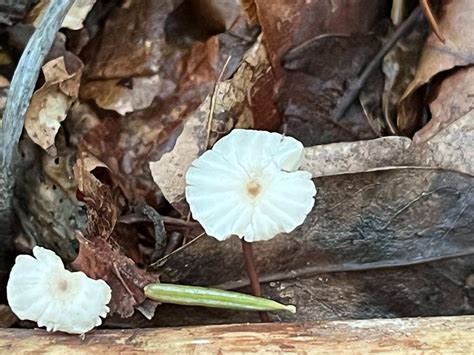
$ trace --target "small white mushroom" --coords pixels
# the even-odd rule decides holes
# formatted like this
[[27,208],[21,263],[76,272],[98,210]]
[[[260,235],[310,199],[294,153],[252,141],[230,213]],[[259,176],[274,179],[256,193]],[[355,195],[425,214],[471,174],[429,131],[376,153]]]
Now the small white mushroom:
[[102,280],[94,280],[89,278],[82,272],[71,272],[65,269],[62,260],[51,250],[36,246],[32,249],[34,257],[27,255],[18,256],[12,269],[7,286],[7,296],[9,304],[12,310],[20,319],[36,321],[40,327],[45,326],[48,331],[61,331],[76,334],[82,334],[103,323],[100,317],[105,317],[110,309],[106,306],[111,298],[111,288]]
[[311,179],[311,174],[303,171],[297,171],[304,159],[304,149],[302,144],[296,139],[279,134],[262,131],[236,129],[217,142],[214,147],[193,162],[186,175],[186,195],[193,217],[200,222],[207,234],[221,240],[236,235],[250,242],[270,239],[279,233],[292,231],[303,222],[313,206],[316,189]]

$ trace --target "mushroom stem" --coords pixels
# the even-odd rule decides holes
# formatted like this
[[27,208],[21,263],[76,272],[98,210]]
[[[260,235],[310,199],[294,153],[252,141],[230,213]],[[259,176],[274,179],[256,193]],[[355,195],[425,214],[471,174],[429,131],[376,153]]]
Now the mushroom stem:
[[[254,261],[253,248],[252,244],[242,239],[241,241],[242,247],[245,263],[246,270],[250,283],[253,295],[260,297],[261,295],[261,289],[259,280]],[[262,322],[270,322],[267,312],[261,311],[259,315]]]

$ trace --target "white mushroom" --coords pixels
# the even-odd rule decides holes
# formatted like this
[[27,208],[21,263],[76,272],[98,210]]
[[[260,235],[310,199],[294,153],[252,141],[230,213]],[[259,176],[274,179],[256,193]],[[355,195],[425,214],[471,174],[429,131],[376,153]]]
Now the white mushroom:
[[12,310],[20,319],[36,321],[40,327],[45,326],[48,331],[60,331],[77,334],[82,334],[101,324],[101,317],[105,317],[109,310],[107,305],[111,298],[111,288],[102,280],[94,280],[89,278],[82,272],[71,272],[65,269],[62,260],[51,250],[36,246],[33,250],[34,257],[27,255],[18,256],[12,269],[7,286],[7,296],[9,304]]
[[250,242],[269,239],[282,232],[290,232],[302,223],[313,207],[316,190],[310,173],[296,170],[301,166],[304,156],[303,144],[295,139],[278,134],[262,131],[236,129],[217,142],[214,147],[193,162],[186,175],[186,195],[193,217],[200,222],[207,234],[221,240],[236,235]]

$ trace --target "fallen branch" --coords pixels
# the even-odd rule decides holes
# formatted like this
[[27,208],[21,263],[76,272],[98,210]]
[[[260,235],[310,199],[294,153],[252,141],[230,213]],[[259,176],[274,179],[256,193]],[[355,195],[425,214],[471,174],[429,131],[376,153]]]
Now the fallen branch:
[[93,331],[83,338],[62,334],[50,334],[43,330],[0,329],[0,349],[8,349],[8,353],[53,353],[62,354],[66,351],[73,353],[172,353],[188,354],[201,353],[211,354],[232,353],[358,353],[362,354],[387,352],[392,353],[471,353],[474,346],[473,328],[474,316],[460,316],[456,317],[446,317],[379,319],[338,321],[324,321],[315,323],[293,324],[276,323],[266,324],[235,324],[177,328],[110,330]]
[[0,135],[1,148],[0,153],[0,227],[0,239],[4,239],[9,237],[13,212],[12,207],[12,201],[14,181],[14,168],[13,157],[23,129],[25,116],[42,64],[67,13],[74,0],[50,1],[50,2],[37,28],[30,39],[20,59],[12,79],[7,98]]

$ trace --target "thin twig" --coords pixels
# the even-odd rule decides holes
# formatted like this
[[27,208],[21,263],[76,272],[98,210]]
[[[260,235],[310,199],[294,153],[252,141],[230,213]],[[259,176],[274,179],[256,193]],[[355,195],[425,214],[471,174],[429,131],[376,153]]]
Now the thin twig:
[[[252,290],[252,294],[255,296],[261,297],[262,293],[254,261],[253,250],[252,244],[242,239],[241,241],[242,247],[245,263],[246,270],[250,283],[251,288]],[[269,318],[267,312],[259,312],[259,315],[262,322],[269,322]]]
[[61,1],[50,1],[46,10],[37,28],[31,37],[23,52],[13,76],[7,97],[2,126],[0,133],[0,142],[1,146],[0,155],[0,238],[9,238],[9,227],[13,214],[12,201],[14,181],[14,167],[13,160],[15,151],[23,129],[25,115],[43,62],[66,15],[74,0],[63,0]]
[[217,87],[219,83],[222,79],[224,73],[231,59],[231,55],[229,55],[226,60],[219,74],[212,91],[211,98],[209,115],[208,117],[207,132],[205,144],[205,149],[208,149],[212,126],[212,122],[213,120],[216,101],[216,97]]
[[396,43],[401,38],[412,30],[412,29],[423,17],[423,13],[420,7],[417,7],[410,15],[396,30],[389,39],[382,47],[376,55],[366,67],[356,81],[349,85],[350,87],[339,101],[338,105],[333,113],[333,118],[337,120],[341,119],[344,114],[359,94],[360,90],[363,88],[370,76],[379,66],[383,58]]
[[[267,283],[292,279],[320,274],[344,272],[352,272],[403,267],[434,262],[461,257],[469,256],[474,254],[474,248],[467,248],[460,252],[447,255],[429,257],[410,260],[408,261],[404,260],[371,262],[360,264],[349,263],[336,265],[318,266],[310,266],[288,271],[272,273],[266,274],[260,277],[260,283]],[[209,287],[226,290],[233,290],[249,286],[250,284],[249,279],[241,279],[239,280],[231,281],[216,285],[211,286]]]
[[429,5],[428,0],[420,0],[420,6],[432,29],[436,36],[443,44],[445,43],[445,39],[441,32],[434,16]]

